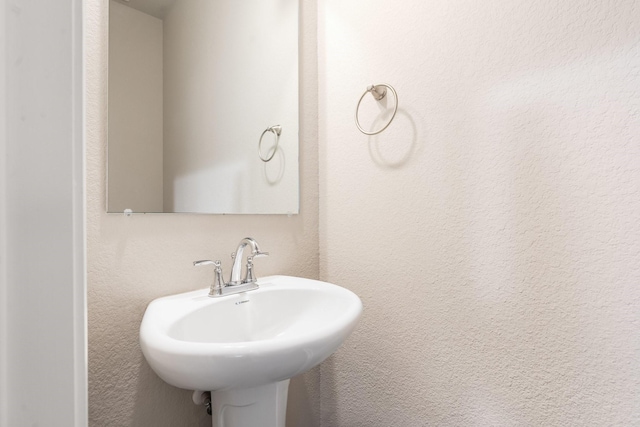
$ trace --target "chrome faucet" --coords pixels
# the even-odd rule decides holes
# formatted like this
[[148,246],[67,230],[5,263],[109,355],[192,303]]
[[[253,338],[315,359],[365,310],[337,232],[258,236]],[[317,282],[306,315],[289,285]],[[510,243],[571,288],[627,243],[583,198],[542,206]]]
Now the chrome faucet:
[[[242,240],[235,251],[231,256],[234,261],[229,282],[224,282],[222,270],[221,261],[202,260],[194,261],[193,266],[210,265],[214,265],[215,269],[215,273],[214,280],[210,287],[209,297],[218,297],[252,290],[258,288],[257,280],[254,275],[253,268],[253,259],[257,257],[268,256],[268,252],[264,252],[260,251],[258,244],[253,238],[247,237]],[[251,246],[251,254],[247,256],[247,261],[245,278],[241,280],[242,270],[242,262],[244,250],[247,245]]]
[[[253,238],[247,237],[240,242],[235,252],[231,256],[234,260],[228,285],[233,286],[245,283],[255,282],[257,280],[253,276],[253,258],[264,256],[269,256],[268,252],[261,252],[257,243]],[[250,245],[252,252],[247,258],[247,271],[244,280],[240,280],[242,269],[241,265],[244,252],[246,245]]]

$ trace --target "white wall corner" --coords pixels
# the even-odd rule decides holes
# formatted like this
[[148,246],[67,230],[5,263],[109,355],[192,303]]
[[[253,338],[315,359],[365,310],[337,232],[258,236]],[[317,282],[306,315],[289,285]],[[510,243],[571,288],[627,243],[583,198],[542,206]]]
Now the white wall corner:
[[72,183],[73,247],[73,262],[74,278],[73,282],[74,338],[74,380],[75,384],[74,401],[74,427],[88,426],[88,338],[86,286],[87,282],[86,241],[86,131],[86,120],[85,107],[86,103],[85,78],[85,64],[84,33],[85,11],[83,0],[72,0],[72,69],[74,74],[72,81],[72,157]]
[[5,210],[6,204],[6,189],[5,185],[6,175],[6,157],[5,153],[6,141],[6,101],[5,80],[6,76],[4,65],[6,61],[5,43],[6,39],[5,10],[6,7],[4,3],[0,10],[0,65],[0,100],[0,427],[8,426],[7,421],[7,379],[6,372],[7,348],[6,318],[7,308],[6,289],[7,285],[6,280],[6,214]]
[[[33,2],[3,2],[0,8],[0,427],[19,425],[84,426],[88,425],[87,380],[85,206],[84,153],[83,0],[63,0],[54,4],[40,0]],[[43,401],[33,399],[34,392],[50,391],[53,398]],[[43,267],[34,270],[31,258],[42,259]],[[41,328],[42,321],[54,323],[58,328]]]

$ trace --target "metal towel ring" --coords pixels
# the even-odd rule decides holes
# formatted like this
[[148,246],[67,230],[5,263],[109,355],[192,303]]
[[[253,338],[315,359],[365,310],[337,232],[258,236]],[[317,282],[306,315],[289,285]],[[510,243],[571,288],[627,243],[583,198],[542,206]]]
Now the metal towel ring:
[[[356,125],[361,132],[367,135],[375,135],[380,133],[386,129],[390,125],[394,118],[396,114],[398,107],[398,97],[396,92],[393,87],[387,84],[379,84],[377,85],[370,85],[363,94],[359,100],[356,108],[355,115],[355,121]],[[387,92],[386,87],[393,93],[395,100],[395,104],[393,113],[390,119],[387,124],[380,129],[376,131],[370,132],[364,130],[361,126],[358,119],[358,114],[361,103],[366,94],[370,92],[377,101],[379,101],[385,97]]]
[[[274,156],[278,148],[279,141],[279,137],[281,134],[282,128],[279,124],[274,126],[271,126],[264,130],[260,137],[258,149],[258,153],[260,158],[263,162],[269,162]],[[261,153],[261,149],[262,141],[264,136],[268,131],[274,134],[276,138],[275,143],[272,154],[268,158],[264,158]]]

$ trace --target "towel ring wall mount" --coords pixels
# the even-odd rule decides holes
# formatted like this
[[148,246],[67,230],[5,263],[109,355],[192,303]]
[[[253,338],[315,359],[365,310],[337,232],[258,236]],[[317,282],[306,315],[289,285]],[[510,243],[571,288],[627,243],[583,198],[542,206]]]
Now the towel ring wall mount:
[[[259,139],[258,152],[260,158],[263,162],[267,162],[271,161],[275,154],[278,148],[279,140],[280,134],[281,136],[282,129],[281,125],[275,125],[271,126],[264,130]],[[271,153],[271,155],[267,157],[263,157],[261,148],[262,144],[263,138],[267,132],[272,132],[275,136],[275,144]]]
[[[380,84],[368,86],[366,90],[360,98],[357,104],[355,114],[355,122],[358,129],[365,135],[375,135],[380,133],[386,129],[392,122],[397,112],[398,106],[398,98],[397,93],[393,87],[387,84]],[[360,106],[367,93],[371,93],[375,100],[378,101],[382,100],[387,95],[387,88],[394,94],[395,103],[393,113],[390,119],[383,127],[376,131],[369,132],[364,130],[360,124],[358,116]]]

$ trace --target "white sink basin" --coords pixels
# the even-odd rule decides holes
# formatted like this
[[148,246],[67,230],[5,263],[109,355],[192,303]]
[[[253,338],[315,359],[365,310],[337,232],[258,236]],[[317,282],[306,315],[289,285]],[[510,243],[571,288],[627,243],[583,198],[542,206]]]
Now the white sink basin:
[[141,324],[140,339],[142,350],[152,369],[167,383],[184,389],[209,391],[245,389],[282,381],[306,371],[319,364],[335,351],[354,329],[362,310],[361,300],[351,291],[329,283],[287,276],[272,276],[258,280],[260,289],[218,298],[209,298],[205,289],[157,299],[149,304]]

